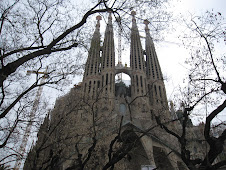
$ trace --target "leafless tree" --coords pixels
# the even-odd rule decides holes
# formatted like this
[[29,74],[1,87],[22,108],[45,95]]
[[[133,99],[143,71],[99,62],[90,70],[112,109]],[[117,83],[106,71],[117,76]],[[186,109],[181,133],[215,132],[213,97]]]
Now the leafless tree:
[[[163,28],[157,23],[166,24],[169,19],[168,15],[160,8],[166,1],[165,0],[157,2],[153,1],[127,1],[123,0],[107,1],[103,0],[91,3],[85,6],[75,5],[68,1],[56,0],[45,1],[39,0],[16,0],[14,1],[1,1],[0,9],[1,13],[0,22],[0,33],[1,37],[0,56],[1,60],[0,73],[0,85],[1,89],[0,100],[0,131],[2,132],[0,138],[0,148],[7,154],[0,160],[4,161],[10,155],[18,154],[12,146],[19,140],[23,133],[20,129],[25,129],[26,125],[30,120],[29,113],[31,110],[36,90],[41,86],[49,86],[52,88],[61,88],[65,87],[65,82],[71,74],[77,74],[81,72],[84,60],[87,53],[87,43],[91,37],[89,24],[92,19],[93,14],[97,14],[105,16],[104,12],[111,11],[115,18],[121,17],[122,24],[124,24],[123,34],[127,38],[128,24],[128,19],[131,9],[139,11],[137,15],[138,20],[148,19],[153,22],[153,30],[157,32]],[[35,76],[32,78],[26,76],[27,70],[34,70]],[[44,74],[46,78],[44,82],[40,81],[43,77],[43,73],[48,65],[48,71]],[[146,9],[142,11],[139,10],[141,6]],[[151,16],[149,10],[153,11]],[[164,12],[165,18],[162,17]]]
[[[214,136],[211,132],[211,127],[218,126],[212,122],[221,113],[222,113],[226,106],[225,96],[226,92],[225,71],[222,67],[222,55],[219,51],[215,51],[216,42],[220,42],[225,41],[225,29],[224,20],[219,12],[215,14],[214,12],[206,12],[204,16],[196,17],[192,16],[191,23],[187,25],[191,32],[187,38],[191,38],[193,45],[197,42],[201,46],[197,49],[192,48],[191,58],[186,61],[191,67],[188,80],[189,87],[187,87],[188,91],[185,92],[181,101],[183,101],[183,108],[182,127],[180,133],[177,132],[162,124],[160,119],[156,117],[158,124],[167,132],[178,139],[181,149],[180,154],[182,159],[189,169],[193,170],[198,169],[202,169],[211,170],[220,168],[226,164],[226,160],[215,160],[221,154],[224,149],[226,134],[226,128],[218,136]],[[205,119],[204,129],[199,128],[202,132],[199,140],[201,140],[203,134],[203,141],[207,143],[207,151],[204,157],[193,158],[191,155],[192,150],[188,147],[189,141],[188,132],[189,134],[188,122],[189,118],[197,109],[200,115],[206,118]],[[213,108],[213,112],[207,106],[205,111],[198,109],[198,105],[201,104],[209,105]],[[224,123],[226,120],[221,120],[220,124]]]

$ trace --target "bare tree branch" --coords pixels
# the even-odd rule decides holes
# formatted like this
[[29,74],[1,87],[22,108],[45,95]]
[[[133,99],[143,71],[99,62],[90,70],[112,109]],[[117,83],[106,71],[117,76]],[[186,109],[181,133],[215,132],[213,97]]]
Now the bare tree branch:
[[[46,54],[50,54],[52,52],[52,48],[60,41],[63,39],[69,34],[80,27],[84,24],[85,24],[88,17],[93,14],[98,13],[109,11],[109,9],[105,9],[93,10],[103,2],[101,1],[97,4],[85,14],[80,22],[72,27],[68,29],[54,40],[48,45],[44,49],[36,51],[32,53],[26,55],[20,58],[13,62],[8,64],[0,70],[0,86],[3,86],[3,83],[9,75],[16,71],[17,68],[26,62],[36,57],[41,56]],[[57,51],[56,49],[55,51]]]

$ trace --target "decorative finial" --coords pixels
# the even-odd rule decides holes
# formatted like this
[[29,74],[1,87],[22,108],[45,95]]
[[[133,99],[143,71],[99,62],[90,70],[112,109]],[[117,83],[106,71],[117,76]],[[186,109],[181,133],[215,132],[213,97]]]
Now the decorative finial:
[[100,25],[100,20],[102,20],[102,17],[98,15],[96,18],[97,22],[96,27],[98,27],[99,29]]
[[109,14],[108,18],[111,22],[112,19],[112,15],[111,17],[112,11],[109,10],[108,12]]
[[136,12],[135,11],[131,11],[131,15],[134,17],[136,14]]
[[143,23],[145,24],[145,31],[149,31],[148,24],[150,23],[146,18],[146,21],[145,19]]
[[137,12],[133,11],[131,12],[132,18],[132,22],[135,23],[136,21],[135,17],[136,13]]
[[96,20],[99,20],[97,21],[102,20],[102,17],[98,15],[96,18]]
[[150,22],[146,19],[145,21],[144,19],[144,24],[147,26]]

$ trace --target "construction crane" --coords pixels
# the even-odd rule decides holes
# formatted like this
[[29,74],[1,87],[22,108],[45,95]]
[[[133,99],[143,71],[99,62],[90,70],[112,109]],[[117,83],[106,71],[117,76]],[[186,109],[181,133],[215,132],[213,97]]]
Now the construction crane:
[[[22,142],[18,151],[19,154],[20,152],[20,157],[17,157],[16,162],[13,169],[15,170],[19,170],[20,167],[22,162],[22,159],[26,150],[27,143],[29,138],[32,126],[33,121],[35,117],[35,114],[37,110],[41,95],[43,90],[43,86],[39,86],[38,90],[36,94],[34,102],[29,116],[30,119],[26,127],[24,135],[22,139]],[[36,74],[43,74],[43,76],[41,80],[40,84],[43,84],[45,79],[49,77],[47,71],[48,68],[46,68],[45,72],[41,72],[28,70],[27,73],[27,75],[29,75],[33,73]]]
[[[119,16],[116,20],[118,23],[118,36],[119,34],[118,39],[118,65],[116,66],[122,67],[121,51],[121,36],[122,32],[121,19]],[[118,80],[119,82],[122,81],[122,73],[119,73],[118,76]]]
[[[37,110],[41,95],[43,90],[43,86],[39,86],[31,111],[31,112],[29,116],[30,119],[26,127],[24,135],[22,139],[22,142],[18,151],[19,154],[20,152],[20,157],[17,157],[15,165],[13,169],[16,170],[18,170],[20,168],[22,161],[22,159],[26,150],[27,143],[29,138],[33,121],[35,117],[35,114]],[[49,73],[47,72],[48,68],[48,66],[44,72],[37,71],[31,70],[29,70],[27,71],[27,75],[34,74],[43,74],[40,84],[43,84],[45,79],[49,77]],[[81,83],[78,83],[78,85],[75,85],[76,88],[81,87]],[[81,74],[83,73],[78,71],[77,74]],[[65,73],[67,75],[72,73]],[[63,74],[61,73],[56,73],[59,74]]]

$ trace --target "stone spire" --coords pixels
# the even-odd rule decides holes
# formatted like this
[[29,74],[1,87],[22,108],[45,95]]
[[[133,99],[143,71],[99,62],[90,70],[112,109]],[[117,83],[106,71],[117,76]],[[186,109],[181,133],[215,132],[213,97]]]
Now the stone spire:
[[112,95],[113,97],[114,93],[114,88],[115,74],[114,76],[115,68],[115,55],[114,42],[114,38],[113,29],[111,12],[109,12],[108,21],[106,28],[105,33],[104,41],[102,49],[102,56],[101,73],[102,87],[104,92],[110,96]]
[[153,41],[150,35],[150,32],[148,27],[149,21],[147,20],[144,21],[145,26],[146,38],[145,42],[146,58],[146,71],[149,96],[151,104],[158,107],[159,106],[164,106],[167,108],[168,108],[168,104],[166,95],[165,86],[164,84],[161,70],[157,56]]
[[98,77],[100,70],[99,71],[100,59],[100,20],[102,19],[100,15],[96,17],[97,21],[96,27],[91,42],[91,44],[87,60],[85,68],[85,71],[83,79],[83,87],[84,93],[90,95],[90,96],[94,96],[94,94],[97,90],[97,85],[100,84],[99,79],[99,75]]
[[132,21],[131,38],[131,49],[130,60],[132,69],[139,70],[145,71],[144,70],[144,61],[143,52],[141,44],[140,37],[136,22],[135,16],[136,12],[134,11],[132,11]]
[[144,21],[145,26],[146,38],[145,48],[146,52],[146,57],[147,67],[146,69],[147,77],[154,80],[162,80],[162,74],[160,66],[158,60],[154,45],[153,41],[150,35],[150,32],[148,27],[149,21],[147,20]]
[[99,67],[100,51],[100,24],[101,16],[98,16],[96,17],[97,21],[96,28],[91,41],[91,46],[89,52],[88,58],[86,64],[85,73],[85,77],[89,76],[90,75],[94,75],[98,74]]
[[131,39],[130,56],[130,65],[132,69],[132,74],[133,76],[131,77],[132,83],[132,93],[134,94],[133,96],[135,97],[139,95],[143,95],[146,93],[146,89],[145,84],[146,84],[145,65],[143,53],[143,50],[141,44],[139,32],[137,26],[135,17],[136,13],[137,12],[133,11],[131,12],[132,18]]
[[115,58],[114,43],[113,30],[112,19],[111,12],[109,12],[109,14],[107,26],[105,32],[105,34],[103,46],[102,52],[103,50],[102,59],[102,69],[101,69],[102,71],[109,68],[114,68],[115,64]]

